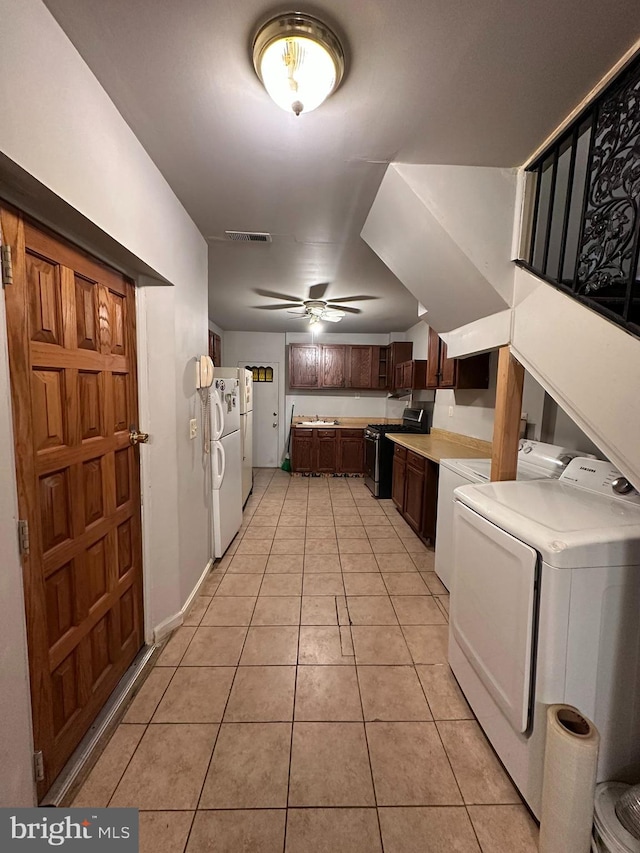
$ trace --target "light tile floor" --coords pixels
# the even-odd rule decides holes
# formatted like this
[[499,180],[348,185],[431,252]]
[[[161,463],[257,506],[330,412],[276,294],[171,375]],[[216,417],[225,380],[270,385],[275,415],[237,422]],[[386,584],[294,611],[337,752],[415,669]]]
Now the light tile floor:
[[448,595],[433,571],[433,554],[413,533],[389,501],[375,501],[360,479],[293,478],[278,470],[258,469],[241,531],[205,583],[184,624],[169,641],[73,804],[141,808],[141,853],[441,853],[531,853],[537,850],[537,829],[481,731],[447,665]]

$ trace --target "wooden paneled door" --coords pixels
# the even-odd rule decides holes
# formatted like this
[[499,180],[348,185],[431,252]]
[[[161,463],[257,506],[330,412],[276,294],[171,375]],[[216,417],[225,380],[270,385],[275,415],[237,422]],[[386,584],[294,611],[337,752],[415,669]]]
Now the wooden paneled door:
[[30,537],[28,552],[22,551],[35,747],[44,754],[44,778],[37,784],[40,798],[47,791],[143,644],[140,490],[138,448],[130,443],[129,426],[137,423],[137,400],[134,287],[127,279],[77,249],[24,220],[19,213],[4,207],[0,212],[4,243],[12,245],[13,283],[5,288],[20,519],[28,521]]

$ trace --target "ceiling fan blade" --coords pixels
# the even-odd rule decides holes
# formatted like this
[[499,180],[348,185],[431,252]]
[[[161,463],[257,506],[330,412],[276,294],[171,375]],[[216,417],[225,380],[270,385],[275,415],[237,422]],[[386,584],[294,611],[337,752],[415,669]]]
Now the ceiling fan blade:
[[320,320],[325,323],[325,321],[335,323],[339,322],[343,319],[343,315],[331,314],[326,313],[321,316]]
[[326,291],[329,286],[330,282],[325,282],[314,285],[309,288],[309,300],[322,300]]
[[296,302],[296,304],[302,304],[302,300],[295,296],[281,294],[281,293],[256,288],[253,292],[261,296],[282,300],[289,302]]
[[341,305],[331,303],[329,307],[330,310],[336,310],[352,314],[357,314],[362,313],[362,309]]
[[286,311],[296,317],[307,317],[309,316],[307,312],[296,312],[289,309]]
[[330,300],[330,304],[339,303],[360,301],[375,300],[381,297],[369,295],[357,295],[343,298],[337,298],[334,300]]
[[257,305],[252,307],[262,310],[270,310],[268,311],[287,309],[302,307],[302,303],[298,302],[291,302],[289,303],[283,303],[271,305]]

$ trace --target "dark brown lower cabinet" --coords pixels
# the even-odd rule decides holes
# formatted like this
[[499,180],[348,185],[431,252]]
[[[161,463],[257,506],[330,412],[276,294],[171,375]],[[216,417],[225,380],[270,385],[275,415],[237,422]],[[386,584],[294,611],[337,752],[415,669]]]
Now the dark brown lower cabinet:
[[314,451],[313,430],[298,430],[294,429],[292,440],[292,448],[291,453],[292,469],[300,473],[312,473],[314,466]]
[[339,431],[338,444],[338,472],[358,474],[364,472],[364,442],[362,430],[351,430],[345,429]]
[[407,455],[405,482],[404,515],[405,519],[416,532],[420,534],[424,507],[425,458],[409,451]]
[[318,473],[334,473],[337,469],[337,441],[336,430],[313,429],[316,446],[316,466],[315,471]]
[[394,445],[394,453],[392,475],[392,499],[401,513],[404,511],[405,493],[406,462],[407,450],[399,445]]
[[362,429],[331,429],[293,428],[291,456],[292,471],[296,473],[327,473],[364,474],[364,438]]
[[436,525],[437,494],[439,470],[438,464],[398,445],[394,449],[392,499],[407,522],[420,537],[425,540],[435,541]]

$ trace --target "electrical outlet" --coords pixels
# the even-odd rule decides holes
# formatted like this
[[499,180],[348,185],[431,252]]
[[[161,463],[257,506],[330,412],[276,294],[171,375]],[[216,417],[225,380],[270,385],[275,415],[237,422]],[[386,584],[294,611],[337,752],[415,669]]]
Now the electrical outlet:
[[197,423],[197,419],[193,418],[195,419],[190,419],[189,424],[189,429],[190,439],[195,439],[197,435],[198,429]]
[[449,406],[448,409],[448,415],[449,417],[453,417],[453,406]]

